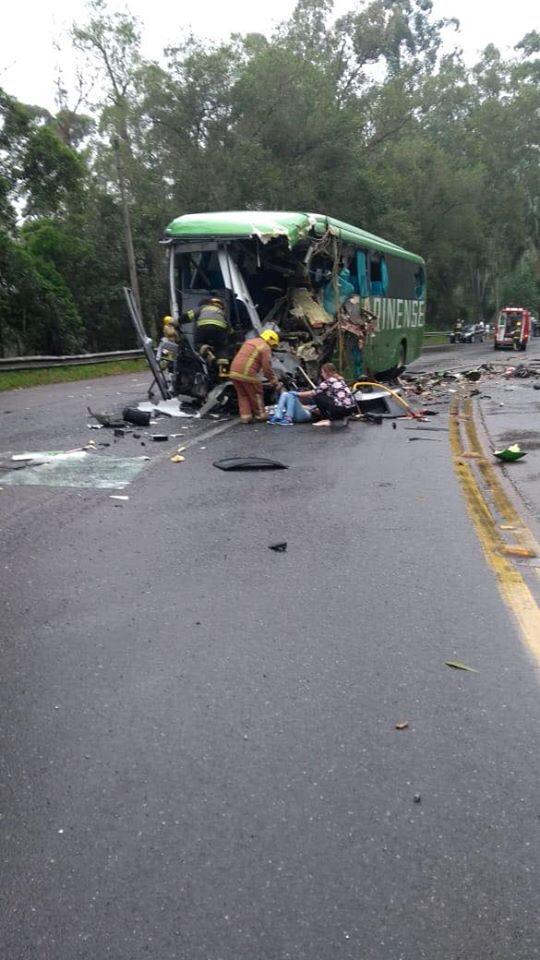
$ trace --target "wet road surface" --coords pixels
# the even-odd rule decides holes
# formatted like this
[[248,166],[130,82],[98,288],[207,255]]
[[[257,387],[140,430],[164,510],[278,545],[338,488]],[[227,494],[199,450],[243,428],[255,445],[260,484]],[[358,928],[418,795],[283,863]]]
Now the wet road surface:
[[[190,423],[186,462],[175,466],[161,450],[124,491],[130,501],[111,501],[110,490],[21,486],[1,489],[3,632],[2,704],[2,915],[4,954],[10,960],[255,960],[531,960],[539,955],[538,673],[497,590],[461,498],[445,432],[429,443],[411,443],[410,421],[352,425],[346,431],[240,426],[197,440],[203,425]],[[5,431],[1,449],[69,448],[92,436],[79,412],[88,384],[72,404],[75,384],[64,384],[54,394],[55,413],[44,394],[26,394],[25,436]],[[253,454],[284,460],[287,472],[226,474],[211,466],[218,456]],[[136,456],[140,447],[130,438],[117,442],[126,457]],[[141,387],[119,378],[120,401]],[[453,671],[443,661],[461,660],[478,672]],[[0,395],[2,409],[20,401],[21,394]],[[272,553],[269,543],[287,540],[286,553]],[[114,385],[91,386],[103,401]]]

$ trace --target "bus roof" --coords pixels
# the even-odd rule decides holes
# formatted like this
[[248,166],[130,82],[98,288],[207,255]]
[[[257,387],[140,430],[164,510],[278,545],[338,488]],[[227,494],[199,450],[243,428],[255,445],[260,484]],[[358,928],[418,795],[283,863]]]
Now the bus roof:
[[263,243],[280,236],[286,237],[290,246],[294,246],[302,239],[309,235],[320,236],[329,230],[342,240],[359,247],[371,249],[390,254],[423,264],[423,259],[399,246],[344,222],[320,214],[280,211],[229,211],[187,214],[174,219],[167,227],[165,233],[168,238],[189,240],[206,239],[233,239],[258,237]]

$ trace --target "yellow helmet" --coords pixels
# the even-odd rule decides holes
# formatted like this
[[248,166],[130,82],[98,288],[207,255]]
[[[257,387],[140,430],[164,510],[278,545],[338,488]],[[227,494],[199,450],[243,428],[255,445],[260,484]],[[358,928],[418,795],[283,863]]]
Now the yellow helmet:
[[279,336],[276,331],[271,329],[263,330],[260,335],[265,341],[272,349],[276,348],[279,344],[280,340]]
[[162,321],[164,325],[167,324],[174,324],[174,321],[172,317],[168,315],[167,315],[165,316],[164,316]]

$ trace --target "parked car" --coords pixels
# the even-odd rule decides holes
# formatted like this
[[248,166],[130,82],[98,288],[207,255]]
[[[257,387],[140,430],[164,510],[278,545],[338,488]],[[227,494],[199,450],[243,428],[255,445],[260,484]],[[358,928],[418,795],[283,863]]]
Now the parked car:
[[468,343],[483,342],[485,335],[485,326],[482,322],[475,324],[468,324],[451,332],[449,336],[449,341],[452,343]]
[[478,330],[479,324],[469,324],[463,328],[459,335],[458,342],[467,343],[483,342],[484,334],[484,329]]

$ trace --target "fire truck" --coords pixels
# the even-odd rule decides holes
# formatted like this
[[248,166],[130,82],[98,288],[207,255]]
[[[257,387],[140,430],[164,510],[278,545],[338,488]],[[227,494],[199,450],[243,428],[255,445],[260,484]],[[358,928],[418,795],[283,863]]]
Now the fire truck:
[[528,310],[520,307],[505,307],[500,311],[495,327],[494,350],[507,348],[517,350],[525,351],[531,334],[531,315]]

